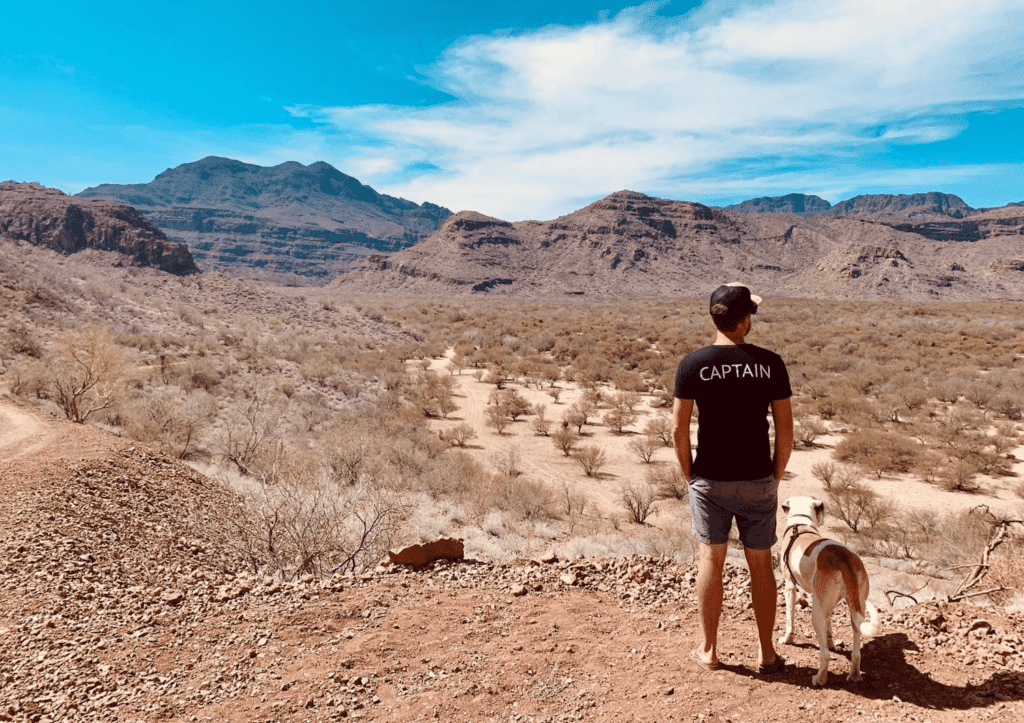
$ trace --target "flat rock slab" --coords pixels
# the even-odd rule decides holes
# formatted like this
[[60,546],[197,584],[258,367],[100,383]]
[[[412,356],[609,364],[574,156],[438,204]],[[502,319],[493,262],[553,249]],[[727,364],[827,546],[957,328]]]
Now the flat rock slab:
[[419,545],[410,546],[398,551],[389,551],[389,559],[392,564],[408,565],[417,568],[422,567],[439,560],[447,560],[460,561],[464,559],[464,545],[462,539],[450,538],[439,538],[439,539]]

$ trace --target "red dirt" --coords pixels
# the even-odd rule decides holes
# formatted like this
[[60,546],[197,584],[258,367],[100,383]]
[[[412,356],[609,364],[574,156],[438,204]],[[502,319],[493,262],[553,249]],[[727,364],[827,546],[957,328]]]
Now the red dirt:
[[[130,442],[88,427],[59,422],[0,398],[0,425],[29,414],[41,425],[12,447],[0,445],[0,720],[388,720],[836,721],[864,718],[900,721],[1019,720],[1024,713],[1024,618],[966,605],[922,605],[884,613],[883,632],[863,647],[864,682],[847,683],[848,649],[833,653],[827,687],[810,688],[818,654],[807,609],[798,613],[797,645],[779,647],[791,665],[771,679],[757,675],[745,569],[730,567],[720,644],[725,668],[708,674],[686,657],[697,641],[692,567],[653,558],[442,564],[416,572],[386,565],[369,575],[286,584],[240,574],[221,545],[225,532],[218,514],[232,503],[229,495],[188,468]],[[838,641],[850,642],[844,608],[834,622]]]

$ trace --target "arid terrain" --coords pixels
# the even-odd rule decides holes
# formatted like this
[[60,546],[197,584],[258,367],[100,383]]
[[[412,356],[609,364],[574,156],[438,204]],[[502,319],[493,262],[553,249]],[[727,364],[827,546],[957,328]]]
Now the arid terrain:
[[[1024,710],[1024,573],[1022,569],[1024,326],[1020,301],[937,302],[782,298],[767,293],[750,340],[782,352],[793,382],[797,445],[781,491],[826,499],[829,533],[856,548],[867,561],[884,628],[864,649],[864,682],[847,683],[849,631],[836,612],[837,649],[826,689],[809,687],[818,659],[807,609],[799,612],[797,644],[780,648],[791,664],[777,677],[757,675],[743,557],[732,549],[721,643],[725,670],[708,674],[688,660],[695,643],[694,554],[684,487],[665,437],[675,363],[712,339],[705,299],[698,295],[595,301],[585,294],[533,300],[487,294],[409,298],[354,294],[340,287],[276,287],[212,271],[178,275],[153,267],[116,245],[66,248],[8,234],[0,249],[0,720],[600,720],[1016,720]],[[386,563],[388,550],[442,536],[463,538],[467,560],[414,570]]]
[[[830,684],[820,691],[808,687],[817,658],[806,611],[802,611],[797,645],[782,648],[791,665],[780,675],[764,679],[753,671],[752,620],[741,568],[729,568],[722,671],[701,672],[685,655],[695,642],[692,565],[643,557],[443,564],[419,572],[382,565],[365,574],[284,582],[241,571],[221,552],[222,518],[231,496],[176,461],[91,427],[52,420],[4,399],[0,409],[5,431],[0,448],[0,593],[0,719],[9,720],[423,720],[510,721],[627,720],[781,721],[786,720],[1018,720],[1024,706],[1024,618],[968,605],[931,603],[887,610],[883,633],[864,646],[865,681],[846,683],[845,648],[834,654]],[[837,639],[849,643],[848,631],[837,621]]]

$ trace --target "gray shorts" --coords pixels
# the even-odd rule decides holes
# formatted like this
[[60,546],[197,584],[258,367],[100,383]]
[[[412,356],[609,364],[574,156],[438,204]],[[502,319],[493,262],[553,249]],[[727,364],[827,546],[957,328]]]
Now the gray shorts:
[[753,550],[768,550],[777,542],[776,523],[779,483],[771,476],[759,480],[743,481],[720,481],[710,480],[694,475],[689,486],[689,496],[692,515],[693,533],[698,540],[706,544],[726,544],[734,517],[741,542],[745,548]]

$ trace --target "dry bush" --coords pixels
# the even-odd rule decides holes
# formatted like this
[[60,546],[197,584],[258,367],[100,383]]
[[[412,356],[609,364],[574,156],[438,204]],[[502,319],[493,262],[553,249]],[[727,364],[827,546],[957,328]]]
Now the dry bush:
[[563,413],[562,422],[569,426],[576,427],[578,433],[582,435],[582,429],[589,421],[592,414],[596,411],[596,407],[591,403],[584,400],[579,400],[572,405]]
[[224,427],[217,436],[214,442],[215,449],[223,458],[236,466],[241,473],[250,474],[257,459],[280,435],[279,423],[288,401],[282,398],[265,378],[250,376],[241,380],[237,386],[235,403],[228,409]]
[[490,493],[488,497],[489,506],[514,514],[522,519],[529,520],[547,519],[551,517],[552,495],[546,485],[520,475],[514,476],[496,475],[490,478]]
[[521,395],[516,389],[496,389],[491,394],[489,398],[489,403],[512,421],[517,421],[519,417],[524,415],[530,412],[531,406]]
[[560,427],[550,434],[552,441],[558,449],[562,451],[565,456],[570,456],[580,437],[576,431],[567,427]]
[[166,396],[140,399],[124,411],[124,431],[128,436],[143,442],[156,444],[169,454],[180,459],[188,459],[200,451],[201,441],[216,414],[216,401],[205,392],[197,391],[181,400]]
[[656,513],[655,502],[656,498],[654,489],[649,485],[636,485],[631,483],[623,486],[621,492],[621,502],[630,520],[636,524],[643,524],[650,515]]
[[534,431],[541,436],[548,436],[552,422],[546,419],[546,406],[537,404],[534,408],[536,416],[532,424]]
[[671,431],[671,422],[665,415],[659,415],[648,421],[644,428],[644,434],[660,441],[663,446],[671,447],[673,443]]
[[37,359],[43,357],[44,349],[34,330],[22,322],[12,322],[7,325],[4,335],[3,343],[8,353],[25,355]]
[[671,464],[657,467],[648,473],[647,478],[648,485],[655,489],[658,495],[662,498],[688,500],[688,486],[677,464]]
[[969,461],[957,460],[947,465],[938,472],[937,481],[942,488],[948,491],[977,492],[980,488],[976,480],[978,470],[976,466]]
[[624,408],[615,408],[607,412],[603,417],[604,423],[616,434],[620,435],[625,433],[625,428],[633,424],[637,421],[638,415]]
[[115,404],[124,390],[124,383],[132,366],[132,360],[127,351],[117,345],[109,331],[99,327],[93,327],[80,334],[67,334],[58,339],[54,355],[47,365],[46,396],[53,400],[70,421],[84,423],[90,416]]
[[487,426],[492,427],[498,435],[502,435],[505,429],[510,423],[509,417],[497,406],[491,406],[487,408],[485,413]]
[[880,478],[886,474],[912,472],[921,458],[921,446],[911,439],[895,433],[867,429],[853,432],[842,440],[835,448],[834,457],[840,461],[857,465]]
[[468,442],[476,438],[477,434],[474,428],[467,424],[463,423],[439,433],[440,438],[453,446],[465,448]]
[[522,461],[521,454],[518,447],[510,447],[492,457],[492,462],[494,466],[502,476],[512,478],[517,477],[523,474],[521,466]]
[[573,458],[581,468],[586,476],[591,477],[599,477],[601,469],[607,464],[608,459],[603,449],[595,445],[587,445],[573,451],[572,456]]
[[579,515],[583,514],[586,504],[586,499],[583,493],[570,486],[567,482],[562,482],[559,492],[559,502],[561,509],[566,516]]
[[287,580],[306,574],[322,577],[338,573],[361,573],[375,566],[387,551],[406,508],[399,498],[386,490],[367,484],[351,487],[342,487],[307,469],[284,470],[275,468],[269,476],[275,478],[272,484],[266,476],[242,489],[243,502],[228,515],[232,525],[231,546],[256,574],[278,575]]
[[804,448],[813,448],[818,437],[827,432],[827,429],[823,423],[818,420],[811,417],[803,417],[798,420],[796,430],[796,439]]
[[853,532],[858,532],[862,526],[872,526],[891,515],[891,506],[873,490],[852,478],[840,480],[835,480],[826,493],[832,510]]
[[640,458],[641,461],[647,464],[651,464],[654,452],[657,446],[654,440],[647,436],[640,436],[631,440],[628,445],[629,449]]
[[818,462],[812,465],[811,472],[813,476],[822,482],[824,490],[828,490],[831,486],[839,470],[839,466],[831,462]]

